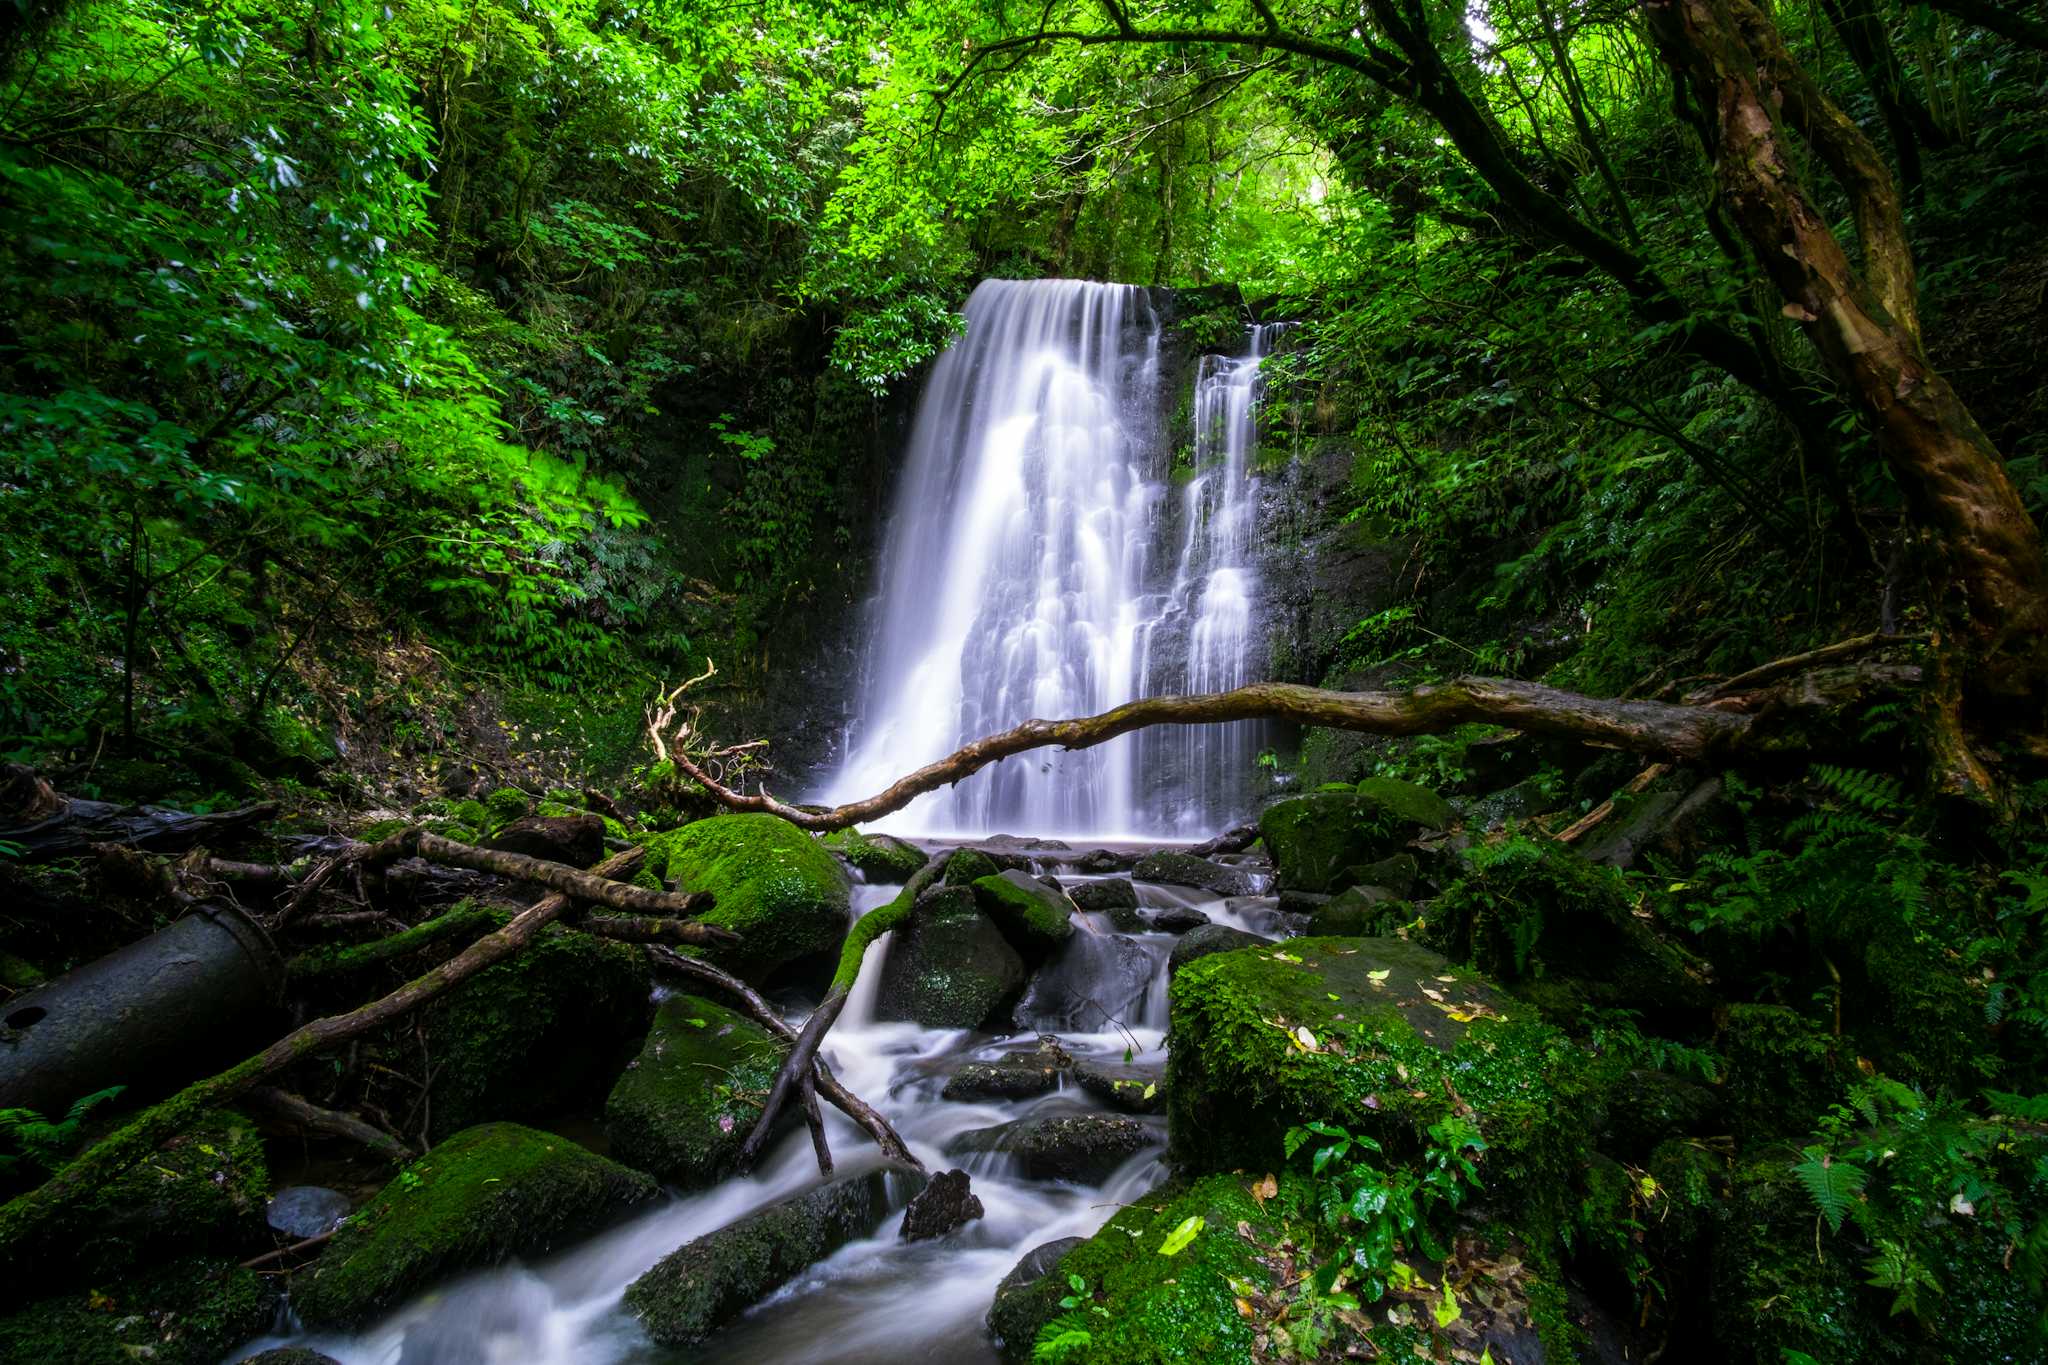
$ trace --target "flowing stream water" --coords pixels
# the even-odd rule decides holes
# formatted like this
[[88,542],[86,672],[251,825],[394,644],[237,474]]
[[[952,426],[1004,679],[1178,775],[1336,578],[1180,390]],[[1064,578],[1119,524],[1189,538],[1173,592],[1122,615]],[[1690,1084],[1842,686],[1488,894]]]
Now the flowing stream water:
[[[985,282],[967,303],[967,334],[935,365],[916,420],[875,608],[861,717],[827,799],[861,796],[978,735],[1031,717],[1084,715],[1149,692],[1219,690],[1245,682],[1258,657],[1253,450],[1259,362],[1274,333],[1252,328],[1240,356],[1201,358],[1194,373],[1189,440],[1176,469],[1161,392],[1162,329],[1147,290],[1073,281]],[[319,1348],[348,1365],[641,1365],[995,1361],[982,1323],[999,1280],[1034,1246],[1091,1232],[1162,1177],[1163,1125],[1152,1119],[1156,1141],[1095,1186],[1026,1179],[1006,1155],[965,1159],[986,1216],[937,1241],[902,1244],[893,1213],[876,1233],[819,1262],[695,1352],[654,1346],[621,1303],[626,1286],[675,1248],[819,1182],[808,1136],[799,1128],[751,1174],[671,1201],[536,1265],[502,1267],[438,1287],[359,1335],[287,1334],[251,1344],[242,1354],[290,1341]],[[873,946],[825,1053],[844,1083],[879,1109],[931,1170],[964,1164],[945,1149],[960,1134],[1023,1118],[1103,1109],[1078,1087],[1016,1102],[946,1102],[939,1093],[961,1063],[1034,1048],[1049,1030],[1078,1061],[1162,1070],[1169,934],[1115,934],[1104,915],[1078,914],[1079,932],[1057,959],[1070,998],[1089,997],[1116,1017],[1106,1032],[1076,1031],[1066,1016],[1036,1015],[1028,992],[1009,1034],[933,1030],[877,1020],[876,1002],[890,935]],[[1090,751],[1013,760],[923,800],[887,823],[894,832],[1081,834],[1094,846],[1134,835],[1189,838],[1236,817],[1259,735],[1242,724],[1127,737]],[[1138,883],[1143,906],[1199,908],[1215,923],[1270,933],[1274,903]],[[824,1113],[841,1178],[874,1169],[879,1158],[864,1134],[829,1107]],[[853,915],[886,902],[894,888],[857,886]]]

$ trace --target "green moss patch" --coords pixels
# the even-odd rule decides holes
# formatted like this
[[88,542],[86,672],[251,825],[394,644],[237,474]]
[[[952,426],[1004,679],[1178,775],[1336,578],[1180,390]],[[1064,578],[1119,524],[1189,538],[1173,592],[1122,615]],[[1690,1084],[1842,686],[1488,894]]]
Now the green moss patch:
[[1002,932],[1028,959],[1035,960],[1050,954],[1073,935],[1072,903],[1066,896],[1018,870],[978,878],[972,883],[976,901]]
[[292,1281],[292,1304],[309,1325],[345,1327],[358,1325],[446,1276],[560,1248],[602,1227],[622,1208],[654,1198],[656,1187],[645,1175],[585,1151],[566,1139],[508,1123],[494,1123],[459,1132],[398,1175],[370,1203],[346,1220],[315,1266]]
[[827,835],[820,841],[861,872],[870,884],[900,884],[905,882],[925,865],[929,855],[905,841],[886,835],[868,835],[849,829]]
[[277,1295],[267,1279],[226,1259],[188,1258],[136,1275],[117,1278],[92,1289],[35,1303],[0,1319],[0,1360],[38,1365],[116,1365],[140,1360],[155,1365],[212,1365],[237,1346],[263,1332],[274,1320]]
[[846,932],[850,903],[850,881],[833,857],[815,838],[777,816],[751,813],[714,816],[647,839],[649,872],[678,882],[682,889],[712,891],[717,903],[702,919],[740,934],[740,944],[707,950],[703,955],[750,981],[759,983],[794,961],[833,950]]
[[1005,1016],[1025,987],[1027,974],[1024,960],[993,921],[977,908],[977,896],[963,887],[938,887],[922,895],[897,933],[883,965],[876,1012],[881,1019],[912,1021],[931,1029],[969,1029],[992,1025]]
[[1447,827],[1451,819],[1447,805],[1425,789],[1387,779],[1370,779],[1371,790],[1314,793],[1283,800],[1266,809],[1259,818],[1260,835],[1276,866],[1281,889],[1314,892],[1336,891],[1360,879],[1352,873],[1385,859],[1422,831]]
[[[662,1002],[641,1052],[616,1083],[605,1106],[605,1128],[614,1158],[687,1190],[705,1187],[731,1172],[789,1047],[747,1018],[701,997],[679,994]],[[784,1113],[784,1128],[797,1121],[793,1106]]]

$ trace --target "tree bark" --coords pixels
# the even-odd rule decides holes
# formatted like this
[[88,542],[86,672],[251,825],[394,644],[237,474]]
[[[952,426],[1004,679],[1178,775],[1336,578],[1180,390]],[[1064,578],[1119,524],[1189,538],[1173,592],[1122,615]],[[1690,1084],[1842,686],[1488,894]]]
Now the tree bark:
[[[1960,600],[1960,630],[1972,659],[1971,685],[1980,695],[2037,709],[2048,670],[2048,575],[2043,572],[2041,538],[1996,450],[1952,387],[1930,364],[1921,346],[1913,262],[1895,187],[1875,147],[1792,59],[1770,19],[1750,0],[1651,0],[1645,10],[1664,59],[1708,112],[1717,178],[1734,215],[1763,269],[1856,409],[1864,416],[1919,524],[1936,532]],[[1866,266],[1859,272],[1798,177],[1792,146],[1772,110],[1781,109],[1850,198]]]

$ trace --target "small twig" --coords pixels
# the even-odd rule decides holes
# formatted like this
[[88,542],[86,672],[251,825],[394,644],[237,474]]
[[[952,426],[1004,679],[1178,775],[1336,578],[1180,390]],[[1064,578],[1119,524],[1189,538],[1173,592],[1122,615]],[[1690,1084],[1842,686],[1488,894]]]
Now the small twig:
[[297,1253],[323,1245],[334,1237],[338,1228],[302,1240],[292,1244],[241,1262],[240,1269],[255,1269],[275,1261],[283,1260]]

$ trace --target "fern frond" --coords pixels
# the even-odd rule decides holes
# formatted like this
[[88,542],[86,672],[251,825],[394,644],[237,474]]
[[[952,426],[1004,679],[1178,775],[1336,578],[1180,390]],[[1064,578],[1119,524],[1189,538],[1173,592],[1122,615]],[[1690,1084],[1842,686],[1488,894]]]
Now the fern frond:
[[1805,1188],[1832,1232],[1839,1232],[1845,1217],[1852,1211],[1867,1181],[1867,1173],[1852,1163],[1834,1158],[1824,1148],[1813,1146],[1805,1149],[1805,1160],[1793,1165],[1791,1170]]
[[1815,764],[1811,770],[1812,780],[1825,791],[1870,814],[1881,815],[1899,813],[1909,804],[1903,784],[1896,778],[1865,770],[1843,768],[1827,764]]

